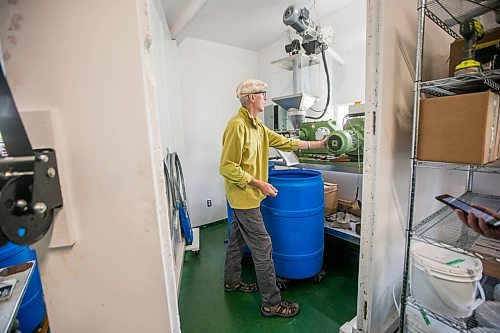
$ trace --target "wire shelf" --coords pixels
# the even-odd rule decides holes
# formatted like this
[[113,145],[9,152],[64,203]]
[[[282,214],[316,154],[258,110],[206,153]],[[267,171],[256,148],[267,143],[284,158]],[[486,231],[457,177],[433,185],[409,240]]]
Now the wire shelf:
[[421,92],[427,94],[435,96],[448,96],[489,90],[498,91],[500,90],[500,69],[486,71],[481,74],[467,74],[435,80],[422,82],[420,85],[421,87]]
[[[426,309],[422,306],[414,299],[410,296],[407,301],[407,306],[416,310],[421,314],[423,321],[428,323],[429,327],[430,326],[435,324],[434,320],[436,320],[440,323],[442,323],[448,326],[450,330],[454,329],[459,332],[467,332],[467,325],[465,319],[458,319],[452,318],[445,316],[440,315]],[[410,315],[406,314],[406,318],[407,326],[410,319]],[[411,319],[415,320],[414,318]]]
[[[464,225],[458,218],[451,207],[445,206],[420,222],[413,228],[413,237],[418,240],[426,242],[452,250],[460,251],[464,250],[471,255],[481,259],[495,261],[500,263],[500,241],[493,240],[485,238]],[[471,192],[467,192],[459,198],[470,204],[479,204],[495,210],[500,210],[500,196],[476,194]]]
[[489,11],[495,10],[500,8],[500,4],[498,0],[429,0],[427,3],[425,12],[428,17],[455,39],[460,38],[459,33],[459,23],[471,18],[473,18],[484,14]]
[[[438,323],[444,324],[450,328],[445,331],[454,332],[482,332],[481,329],[484,319],[477,319],[477,315],[475,313],[467,318],[456,318],[443,315],[434,312],[419,304],[412,296],[408,296],[406,305],[416,311],[409,311],[413,314],[408,314],[408,307],[405,319],[408,325],[408,320],[411,320],[413,326],[430,326],[432,332],[432,326],[439,325]],[[484,276],[480,282],[484,292],[486,302],[494,301],[494,291],[495,287],[500,281],[494,277]],[[441,324],[441,331],[444,329]],[[486,319],[490,319],[488,316]]]
[[470,171],[484,173],[500,174],[500,160],[488,164],[482,165],[473,165],[454,163],[443,162],[421,161],[417,161],[417,166],[421,168],[427,168],[440,169],[462,171]]

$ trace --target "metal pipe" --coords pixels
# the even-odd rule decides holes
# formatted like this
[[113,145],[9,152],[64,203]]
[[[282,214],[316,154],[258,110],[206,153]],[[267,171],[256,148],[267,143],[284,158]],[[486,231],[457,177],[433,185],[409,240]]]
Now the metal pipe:
[[0,158],[0,165],[5,164],[9,165],[10,164],[15,163],[19,163],[32,162],[35,160],[35,156],[33,155],[29,155],[31,156],[11,156]]
[[301,61],[302,57],[298,56],[293,59],[293,93],[295,94],[300,93],[302,92],[302,88],[301,84],[302,80],[301,73]]

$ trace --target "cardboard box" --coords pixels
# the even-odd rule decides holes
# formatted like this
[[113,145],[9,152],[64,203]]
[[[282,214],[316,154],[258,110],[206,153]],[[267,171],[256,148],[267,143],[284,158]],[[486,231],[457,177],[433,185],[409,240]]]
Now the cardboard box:
[[[455,68],[461,61],[463,56],[463,52],[464,42],[463,38],[457,39],[450,44],[450,51],[449,72],[449,76],[454,76]],[[481,48],[487,45],[495,45],[495,42],[500,45],[500,27],[495,28],[485,32],[485,36],[481,40],[476,43],[476,49]]]
[[338,208],[340,212],[345,212],[361,217],[361,203],[359,200],[349,201],[351,200],[338,199],[339,208]]
[[482,260],[483,268],[483,274],[493,277],[497,279],[500,279],[500,264],[497,262],[489,260]]
[[338,185],[325,182],[324,185],[324,194],[325,212],[325,216],[333,214],[337,212],[338,208]]
[[500,95],[490,92],[481,92],[469,94],[432,98],[421,100],[419,125],[417,158],[420,160],[469,164],[484,164],[494,160],[497,155],[499,116]]
[[495,153],[494,158],[493,156],[493,161],[498,160],[500,159],[500,112],[499,110],[497,125],[496,134]]

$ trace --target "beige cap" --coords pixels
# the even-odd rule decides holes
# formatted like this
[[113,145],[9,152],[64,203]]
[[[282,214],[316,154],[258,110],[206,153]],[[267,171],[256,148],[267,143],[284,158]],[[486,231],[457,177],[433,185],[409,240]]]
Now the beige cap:
[[250,79],[242,82],[237,86],[236,90],[236,94],[238,98],[239,99],[245,96],[250,94],[255,93],[262,91],[268,86],[266,83],[256,79]]

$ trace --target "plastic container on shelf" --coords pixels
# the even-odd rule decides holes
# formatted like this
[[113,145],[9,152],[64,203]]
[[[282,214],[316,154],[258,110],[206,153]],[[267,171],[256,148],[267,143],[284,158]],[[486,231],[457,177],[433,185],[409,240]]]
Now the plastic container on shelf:
[[[474,310],[485,301],[483,290],[479,282],[482,276],[482,264],[480,260],[458,252],[422,242],[415,242],[411,248],[411,259],[410,276],[411,294],[421,305],[438,314],[458,318],[465,318],[471,316]],[[480,292],[480,298],[476,299],[477,290]]]
[[491,301],[487,301],[479,306],[475,312],[475,317],[479,325],[483,327],[496,328],[500,331],[500,302]]
[[498,302],[500,302],[500,283],[496,284],[496,285],[494,289],[494,300]]

